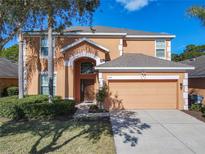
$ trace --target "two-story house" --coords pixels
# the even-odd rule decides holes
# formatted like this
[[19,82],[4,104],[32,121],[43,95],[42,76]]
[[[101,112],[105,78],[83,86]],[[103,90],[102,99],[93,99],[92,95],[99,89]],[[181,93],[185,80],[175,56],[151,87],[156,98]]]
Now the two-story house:
[[[184,64],[175,63],[171,61],[171,40],[176,36],[163,33],[155,33],[108,27],[97,26],[92,28],[88,27],[72,27],[68,29],[62,34],[55,32],[53,33],[54,63],[54,94],[65,99],[75,99],[78,103],[83,102],[95,101],[95,94],[99,88],[106,84],[110,90],[106,100],[106,108],[138,109],[187,109],[188,105],[188,75],[185,71],[194,68]],[[26,32],[24,35],[25,79],[25,89],[28,94],[48,94],[47,60],[48,52],[48,46],[47,33],[42,31]]]

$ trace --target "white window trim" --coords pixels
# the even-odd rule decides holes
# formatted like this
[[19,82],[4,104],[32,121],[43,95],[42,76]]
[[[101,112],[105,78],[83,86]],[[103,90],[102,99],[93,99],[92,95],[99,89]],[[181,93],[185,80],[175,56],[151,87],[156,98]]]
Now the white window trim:
[[[41,95],[41,75],[43,75],[47,74],[48,76],[48,72],[47,71],[45,72],[40,72],[40,77],[39,88],[39,92]],[[56,79],[55,92],[55,96],[57,93],[57,72],[54,72],[55,77],[56,75]]]
[[[167,56],[167,52],[166,54],[167,49],[166,48],[167,48],[166,39],[158,39],[156,40],[155,41],[155,57],[162,59],[166,59],[164,60],[168,59],[166,58]],[[164,57],[157,57],[157,49],[164,49],[165,55]],[[163,40],[165,43],[165,48],[161,48],[157,48],[157,41],[161,40],[159,41]]]
[[[48,37],[46,36],[40,36],[40,44],[39,42],[40,46],[39,52],[40,50],[39,55],[40,59],[48,59],[48,56],[42,56],[41,51],[41,41],[42,37]],[[54,54],[53,55],[55,59],[56,57],[56,52],[55,54],[56,48],[56,44],[55,46],[56,41],[56,37],[54,36],[52,37],[54,37],[53,41],[54,49],[53,47],[54,51],[53,49]]]
[[108,76],[108,80],[177,80],[179,79],[179,75],[175,75],[163,76],[159,76],[145,75],[141,74],[143,75],[131,76]]
[[170,40],[166,43],[168,43],[167,48],[166,47],[167,53],[166,51],[167,55],[167,59],[171,61],[171,40]]
[[118,47],[118,49],[121,57],[123,54],[123,39],[120,39]]

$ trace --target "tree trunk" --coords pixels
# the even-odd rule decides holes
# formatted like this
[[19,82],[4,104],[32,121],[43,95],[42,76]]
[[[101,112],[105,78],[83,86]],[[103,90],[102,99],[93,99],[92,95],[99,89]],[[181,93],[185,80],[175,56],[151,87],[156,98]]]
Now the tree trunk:
[[[53,62],[53,48],[52,33],[52,25],[50,21],[48,24],[48,79],[49,95],[49,103],[51,103],[53,98],[53,69],[54,71],[53,67],[54,69]],[[49,19],[48,19],[49,21],[51,20]]]
[[24,68],[23,63],[23,38],[21,28],[19,31],[19,50],[18,65],[18,78],[19,94],[19,99],[24,97],[24,70],[23,66]]
[[18,65],[18,78],[19,94],[19,98],[23,98],[24,96],[24,75],[23,60],[23,37],[21,29],[19,31],[19,50]]

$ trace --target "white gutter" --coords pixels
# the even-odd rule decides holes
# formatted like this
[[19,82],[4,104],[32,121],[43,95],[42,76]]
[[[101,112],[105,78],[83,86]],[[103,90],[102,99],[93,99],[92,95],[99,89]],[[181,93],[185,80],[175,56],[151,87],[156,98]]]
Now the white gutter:
[[[86,33],[80,32],[64,32],[60,33],[54,32],[51,34],[56,35],[60,35],[60,34],[64,35],[79,36],[125,36],[128,34],[126,33],[99,33],[85,32]],[[47,34],[47,32],[24,32],[24,34],[37,35]]]
[[127,35],[126,38],[174,38],[177,36],[173,35]]
[[[160,35],[129,35],[126,33],[103,33],[99,32],[101,33],[95,32],[97,33],[87,32],[65,32],[61,33],[53,32],[53,35],[59,35],[63,34],[61,35],[76,36],[124,36],[126,38],[174,38],[177,36],[173,35],[162,35],[164,34]],[[47,32],[24,32],[24,34],[37,35],[47,35]]]
[[99,36],[125,36],[128,34],[126,33],[92,33],[88,32],[82,33],[84,32],[80,33],[81,32],[78,33],[66,32],[62,34],[69,35],[86,35]]
[[193,70],[196,68],[194,67],[95,67],[96,70]]

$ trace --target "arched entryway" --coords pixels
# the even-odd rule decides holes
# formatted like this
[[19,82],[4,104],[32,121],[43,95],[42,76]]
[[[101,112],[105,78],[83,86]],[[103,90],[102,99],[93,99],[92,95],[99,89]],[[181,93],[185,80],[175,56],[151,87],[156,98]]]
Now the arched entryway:
[[96,60],[86,57],[80,57],[74,61],[74,97],[75,99],[78,103],[83,102],[90,102],[95,100],[95,93],[96,77],[96,73],[94,68],[96,65]]

